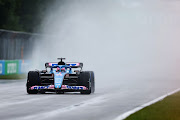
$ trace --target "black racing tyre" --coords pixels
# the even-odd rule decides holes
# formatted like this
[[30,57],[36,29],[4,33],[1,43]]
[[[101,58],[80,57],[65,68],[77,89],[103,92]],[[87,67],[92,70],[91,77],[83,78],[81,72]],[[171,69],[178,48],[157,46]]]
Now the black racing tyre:
[[80,85],[84,86],[88,88],[88,90],[81,91],[81,94],[89,94],[94,93],[95,89],[94,74],[94,72],[92,71],[83,71],[85,72],[81,72],[80,75]]
[[91,81],[91,93],[94,93],[95,91],[95,79],[94,72],[92,71],[90,71]]
[[30,71],[28,74],[27,82],[26,86],[28,95],[29,94],[37,94],[38,92],[38,90],[30,90],[29,88],[36,85],[41,85],[40,82],[40,76],[38,71]]

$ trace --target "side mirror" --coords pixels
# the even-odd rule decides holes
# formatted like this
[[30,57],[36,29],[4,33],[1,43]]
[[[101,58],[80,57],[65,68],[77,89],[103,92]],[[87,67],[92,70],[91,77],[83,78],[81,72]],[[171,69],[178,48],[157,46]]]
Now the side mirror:
[[46,73],[48,71],[46,70],[42,70],[41,73]]

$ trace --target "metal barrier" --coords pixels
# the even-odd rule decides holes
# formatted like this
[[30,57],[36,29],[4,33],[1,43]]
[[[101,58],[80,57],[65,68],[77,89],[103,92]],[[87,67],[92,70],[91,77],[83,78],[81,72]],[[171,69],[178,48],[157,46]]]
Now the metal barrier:
[[27,59],[32,56],[32,52],[34,44],[35,39],[39,36],[42,36],[38,34],[24,33],[26,32],[19,32],[4,30],[0,29],[0,59],[3,60],[8,60],[23,59]]
[[32,58],[34,46],[39,42],[38,38],[45,39],[56,39],[56,37],[51,35],[31,34],[33,33],[19,32],[6,30],[0,29],[0,75],[4,75],[17,74],[27,73],[31,64],[30,63],[31,58]]

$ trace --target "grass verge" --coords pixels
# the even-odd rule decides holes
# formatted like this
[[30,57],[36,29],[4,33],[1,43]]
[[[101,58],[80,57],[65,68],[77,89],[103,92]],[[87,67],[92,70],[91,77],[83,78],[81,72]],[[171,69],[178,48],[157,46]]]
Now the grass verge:
[[25,74],[13,74],[9,75],[0,75],[0,79],[25,79],[27,75]]
[[180,120],[180,92],[178,92],[174,94],[167,97],[161,101],[158,102],[147,107],[146,107],[139,111],[131,115],[124,120]]

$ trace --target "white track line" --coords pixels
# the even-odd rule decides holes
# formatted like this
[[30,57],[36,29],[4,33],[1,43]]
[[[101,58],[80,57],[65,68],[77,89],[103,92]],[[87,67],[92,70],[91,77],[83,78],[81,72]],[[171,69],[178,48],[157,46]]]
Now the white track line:
[[122,114],[113,120],[122,120],[126,118],[132,114],[142,109],[155,103],[164,99],[164,98],[177,92],[180,91],[180,88],[179,88],[175,90],[162,96],[151,101],[142,105],[131,110]]

